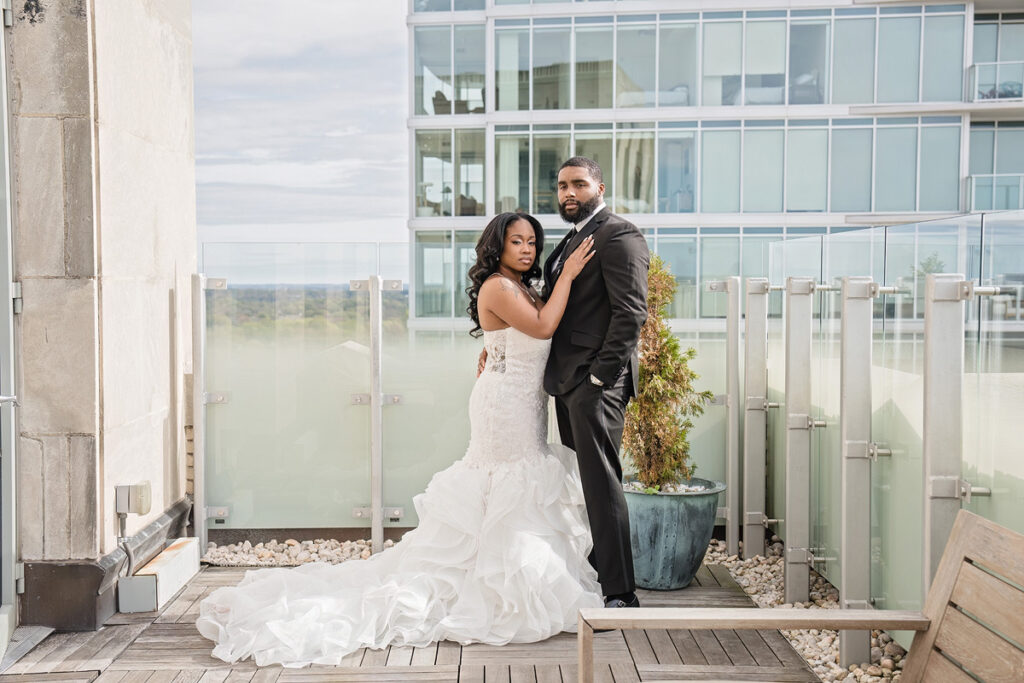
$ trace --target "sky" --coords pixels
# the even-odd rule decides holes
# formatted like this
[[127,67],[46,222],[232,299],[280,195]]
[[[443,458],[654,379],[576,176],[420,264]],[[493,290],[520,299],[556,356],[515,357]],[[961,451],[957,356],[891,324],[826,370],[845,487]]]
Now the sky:
[[193,54],[195,81],[197,206],[200,242],[241,241],[407,241],[408,190],[407,73],[408,38],[405,0],[306,0],[301,3],[270,2],[266,0],[200,0],[193,3]]

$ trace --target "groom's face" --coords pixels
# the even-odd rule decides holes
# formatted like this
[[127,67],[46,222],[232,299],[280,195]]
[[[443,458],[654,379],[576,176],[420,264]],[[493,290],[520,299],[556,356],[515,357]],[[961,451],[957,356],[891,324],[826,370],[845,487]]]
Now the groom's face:
[[557,182],[558,199],[560,216],[567,222],[575,224],[589,216],[597,207],[603,199],[605,186],[592,178],[586,168],[574,166],[566,166],[559,171]]

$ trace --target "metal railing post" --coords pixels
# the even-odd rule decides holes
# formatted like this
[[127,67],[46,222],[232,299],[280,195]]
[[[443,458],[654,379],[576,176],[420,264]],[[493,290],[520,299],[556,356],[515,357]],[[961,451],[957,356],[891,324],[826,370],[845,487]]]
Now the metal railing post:
[[370,383],[371,433],[371,552],[376,553],[383,549],[383,419],[382,350],[382,297],[383,279],[378,275],[372,275],[368,278],[370,302],[370,347],[371,369]]
[[809,571],[811,562],[809,517],[810,499],[810,450],[812,421],[810,361],[812,344],[812,310],[815,282],[809,277],[788,277],[786,284],[785,340],[786,352],[785,384],[786,406],[785,526],[784,597],[785,603],[806,602],[809,597]]
[[726,537],[727,551],[729,555],[739,555],[740,495],[740,461],[739,457],[740,441],[740,368],[741,316],[740,295],[743,281],[737,275],[727,278],[726,286],[728,297],[727,322],[727,340],[726,344],[727,356],[726,378],[727,386],[727,430],[726,441],[727,465],[726,507],[728,511],[726,523]]
[[744,349],[744,408],[743,465],[743,558],[748,559],[764,552],[764,521],[766,517],[766,449],[767,427],[767,316],[769,281],[764,278],[747,278],[746,283],[746,307]]
[[[870,452],[872,407],[871,402],[872,338],[873,299],[876,289],[871,277],[845,277],[842,284],[840,371],[841,514],[840,541],[840,601],[843,608],[867,609],[870,605],[870,553],[871,485]],[[870,631],[840,631],[840,665],[845,668],[852,664],[870,661]]]

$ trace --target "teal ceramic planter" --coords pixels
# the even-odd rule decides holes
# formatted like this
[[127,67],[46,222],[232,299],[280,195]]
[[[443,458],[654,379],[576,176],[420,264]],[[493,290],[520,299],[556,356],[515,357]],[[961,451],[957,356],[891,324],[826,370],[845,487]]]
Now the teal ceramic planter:
[[647,494],[626,489],[625,494],[630,520],[631,541],[636,584],[642,588],[658,590],[673,590],[683,588],[689,584],[700,567],[712,535],[717,512],[718,495],[727,488],[723,483],[694,478],[691,483],[706,486],[705,490],[693,492]]

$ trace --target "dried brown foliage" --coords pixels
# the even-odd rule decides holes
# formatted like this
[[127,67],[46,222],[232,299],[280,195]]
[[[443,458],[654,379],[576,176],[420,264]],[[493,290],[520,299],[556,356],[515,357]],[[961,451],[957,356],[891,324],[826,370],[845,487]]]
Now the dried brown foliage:
[[623,433],[623,449],[637,471],[637,478],[646,488],[659,489],[667,483],[688,480],[696,468],[689,463],[689,444],[687,436],[693,425],[689,418],[702,414],[705,404],[712,399],[711,391],[697,392],[692,383],[699,377],[687,366],[697,353],[692,347],[683,352],[677,338],[672,334],[664,320],[667,305],[672,301],[677,285],[675,279],[659,256],[652,256],[648,278],[648,318],[641,331],[639,343],[640,354],[639,393],[628,406]]

